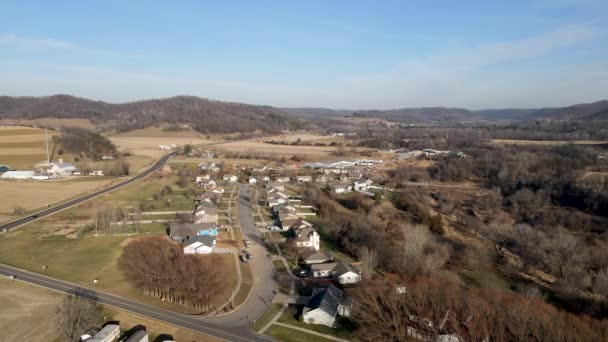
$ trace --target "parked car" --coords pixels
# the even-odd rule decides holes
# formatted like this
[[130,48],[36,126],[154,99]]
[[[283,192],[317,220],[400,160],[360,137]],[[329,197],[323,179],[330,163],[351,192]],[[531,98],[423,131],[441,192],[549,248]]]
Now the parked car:
[[247,262],[248,260],[246,256],[246,254],[242,254],[241,253],[240,258],[242,262]]
[[301,269],[295,272],[298,277],[307,277],[309,274],[308,270],[304,269]]
[[282,229],[280,227],[273,225],[271,226],[266,227],[268,230],[273,231],[281,231]]
[[247,247],[251,245],[251,242],[249,240],[245,239],[243,240],[243,244]]
[[248,253],[247,252],[246,257],[248,260],[253,259],[254,259],[254,256],[252,254]]

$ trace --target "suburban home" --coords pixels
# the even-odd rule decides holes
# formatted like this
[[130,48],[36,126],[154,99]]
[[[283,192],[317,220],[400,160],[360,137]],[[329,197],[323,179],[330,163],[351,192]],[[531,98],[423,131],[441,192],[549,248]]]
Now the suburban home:
[[223,194],[225,191],[223,187],[217,187],[211,191],[212,193]]
[[361,271],[352,266],[341,261],[336,262],[319,264],[313,264],[311,267],[311,273],[314,278],[332,277],[342,285],[346,285],[359,283],[361,280]]
[[199,181],[197,176],[197,184],[199,187],[203,187],[206,190],[211,190],[216,188],[217,184],[218,183],[214,180],[210,179],[202,179]]
[[369,179],[365,178],[361,178],[354,181],[353,186],[354,190],[362,191],[366,191],[373,182]]
[[73,164],[60,162],[53,165],[53,166],[47,171],[56,175],[66,176],[67,175],[72,175],[76,170],[75,166]]
[[[195,210],[193,214],[193,224],[205,224],[210,223],[217,224],[218,220],[218,212],[217,214],[218,209],[213,204],[209,205],[207,202],[207,205],[198,206]],[[206,203],[205,201],[200,203]]]
[[361,271],[349,264],[339,261],[336,266],[334,270],[334,277],[339,283],[343,285],[356,284],[361,281]]
[[257,184],[257,182],[256,178],[252,177],[251,178],[250,177],[248,181],[249,183],[249,184],[253,185]]
[[269,190],[267,191],[272,191],[274,190],[280,192],[285,192],[286,189],[284,184],[282,183],[274,182],[268,184],[267,187]]
[[178,242],[182,242],[186,240],[191,237],[202,235],[206,235],[215,236],[218,232],[217,225],[213,223],[196,224],[186,223],[171,223],[169,229],[168,233],[170,238],[174,241]]
[[288,177],[280,177],[276,179],[277,182],[282,183],[286,183],[290,182],[290,178]]
[[330,253],[323,251],[317,251],[311,248],[312,249],[307,249],[300,253],[300,261],[305,264],[309,265],[316,264],[321,264],[333,261],[333,257]]
[[5,179],[32,179],[36,172],[32,171],[5,171],[0,177],[0,178]]
[[297,218],[299,219],[287,228],[290,230],[296,230],[311,227],[313,227],[313,224],[301,218]]
[[185,254],[211,254],[212,250],[216,243],[216,237],[209,235],[197,235],[193,236],[187,236],[185,240],[182,241],[183,246],[183,250]]
[[235,183],[238,182],[238,177],[235,175],[224,175],[223,178],[224,181],[227,181],[231,183]]
[[120,334],[120,329],[119,325],[113,324],[108,324],[102,328],[99,332],[92,337],[85,340],[88,342],[112,342],[119,338],[121,333]]
[[327,177],[323,175],[322,176],[318,176],[316,179],[316,182],[321,183],[326,183],[327,181]]
[[334,327],[337,315],[349,316],[350,310],[343,304],[344,300],[344,295],[342,291],[331,284],[328,288],[314,288],[310,299],[304,308],[302,313],[303,321],[308,324],[318,324],[330,327]]
[[282,227],[290,227],[297,222],[300,218],[299,216],[298,216],[294,213],[285,212],[282,216],[279,212],[279,220],[281,224]]
[[311,247],[318,251],[320,248],[320,237],[318,233],[311,227],[304,228],[298,229],[294,231],[296,242],[296,247]]
[[312,176],[304,175],[302,176],[297,176],[296,179],[298,183],[301,183],[312,182]]
[[263,182],[268,183],[270,181],[270,177],[269,176],[265,176],[262,178]]
[[347,193],[352,191],[351,186],[346,184],[335,184],[331,186],[332,192],[336,194]]

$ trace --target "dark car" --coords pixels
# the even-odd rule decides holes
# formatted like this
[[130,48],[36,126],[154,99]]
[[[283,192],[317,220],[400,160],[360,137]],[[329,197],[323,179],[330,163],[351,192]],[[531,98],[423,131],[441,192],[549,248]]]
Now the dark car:
[[308,270],[304,269],[301,269],[295,272],[298,277],[307,277],[309,274]]

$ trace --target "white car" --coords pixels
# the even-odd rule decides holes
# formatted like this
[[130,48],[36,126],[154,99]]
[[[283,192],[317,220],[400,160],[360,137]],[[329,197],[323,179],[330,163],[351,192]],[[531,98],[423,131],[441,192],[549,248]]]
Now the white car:
[[274,225],[272,226],[265,227],[269,230],[272,231],[279,231],[283,230],[279,227]]

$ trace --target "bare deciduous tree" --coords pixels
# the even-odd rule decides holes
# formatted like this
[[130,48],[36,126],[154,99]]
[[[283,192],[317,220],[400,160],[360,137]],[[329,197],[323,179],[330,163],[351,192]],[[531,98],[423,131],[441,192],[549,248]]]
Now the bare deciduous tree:
[[97,327],[101,324],[101,309],[99,305],[88,300],[70,294],[69,296],[65,297],[57,310],[56,321],[61,330],[66,341],[70,342],[75,341],[79,341],[79,338],[88,330]]

